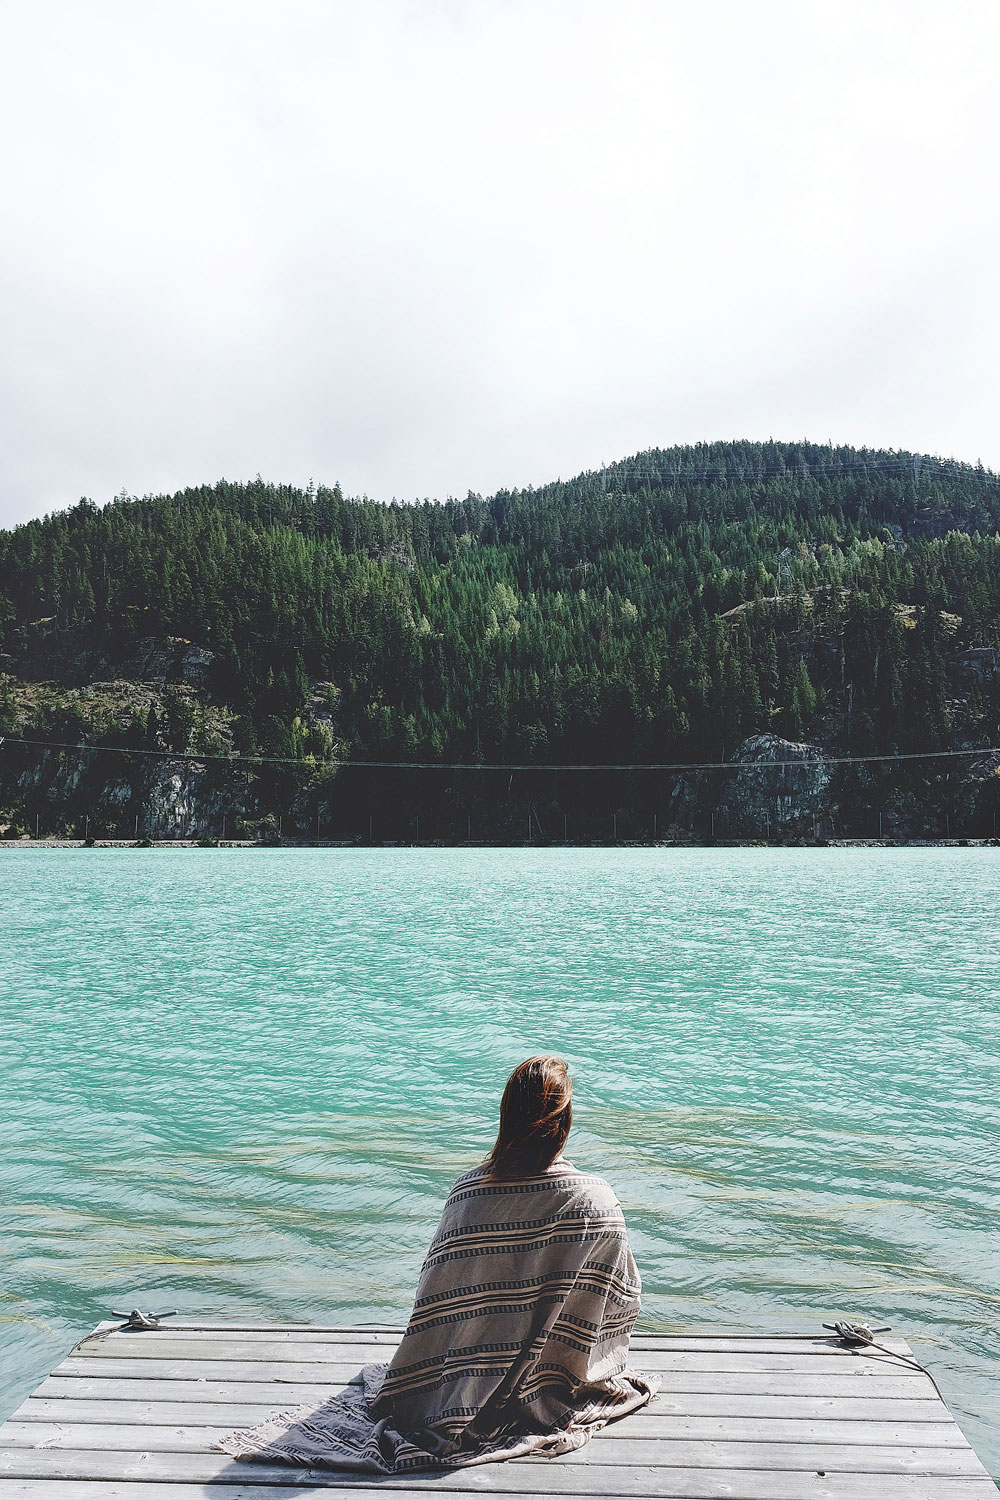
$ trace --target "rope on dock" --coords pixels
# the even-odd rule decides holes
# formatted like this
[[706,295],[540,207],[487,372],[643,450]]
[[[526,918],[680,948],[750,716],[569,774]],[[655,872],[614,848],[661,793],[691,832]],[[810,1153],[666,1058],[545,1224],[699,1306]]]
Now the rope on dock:
[[933,1374],[922,1364],[911,1357],[906,1356],[876,1342],[874,1337],[875,1333],[891,1331],[888,1326],[873,1330],[868,1324],[839,1321],[832,1325],[823,1323],[824,1328],[837,1333],[839,1339],[846,1347],[867,1348],[874,1348],[894,1359],[926,1375],[930,1380],[942,1401],[947,1405],[945,1398]]

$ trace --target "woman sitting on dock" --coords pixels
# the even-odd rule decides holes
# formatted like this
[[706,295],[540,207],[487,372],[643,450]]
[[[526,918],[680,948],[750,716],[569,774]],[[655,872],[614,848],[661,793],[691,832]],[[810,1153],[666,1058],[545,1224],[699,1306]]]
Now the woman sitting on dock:
[[603,1178],[577,1171],[561,1154],[570,1130],[572,1085],[563,1059],[536,1055],[514,1069],[503,1092],[498,1139],[486,1160],[455,1183],[423,1266],[410,1323],[389,1366],[365,1366],[360,1384],[319,1407],[284,1414],[223,1441],[221,1448],[236,1457],[390,1473],[430,1467],[454,1467],[523,1455],[561,1453],[583,1445],[593,1431],[647,1403],[656,1382],[626,1368],[629,1337],[639,1309],[640,1282],[617,1197]]

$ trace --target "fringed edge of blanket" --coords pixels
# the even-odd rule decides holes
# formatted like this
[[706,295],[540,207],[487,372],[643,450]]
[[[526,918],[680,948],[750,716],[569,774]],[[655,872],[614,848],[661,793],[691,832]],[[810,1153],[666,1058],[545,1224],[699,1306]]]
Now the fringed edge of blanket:
[[[317,1415],[327,1403],[303,1405],[273,1414],[253,1428],[234,1431],[212,1445],[237,1461],[282,1463],[304,1468],[358,1470],[388,1474],[424,1469],[452,1469],[528,1456],[553,1457],[584,1447],[594,1432],[639,1410],[653,1399],[661,1386],[659,1376],[626,1369],[614,1380],[631,1386],[635,1397],[622,1409],[614,1404],[594,1406],[583,1414],[583,1421],[572,1421],[564,1428],[548,1432],[515,1432],[503,1437],[485,1438],[482,1447],[440,1456],[421,1452],[388,1465],[369,1447],[338,1447],[338,1439],[320,1425],[311,1426],[309,1419]],[[317,1444],[310,1450],[287,1442],[292,1427]],[[372,1423],[373,1429],[384,1424]]]
[[277,1449],[270,1446],[272,1440],[287,1432],[290,1427],[300,1425],[307,1417],[315,1412],[316,1407],[309,1404],[274,1413],[253,1428],[235,1430],[213,1444],[213,1449],[225,1453],[234,1458],[249,1461],[272,1458],[278,1461],[314,1464],[316,1459],[301,1454],[296,1456],[294,1450],[287,1448]]

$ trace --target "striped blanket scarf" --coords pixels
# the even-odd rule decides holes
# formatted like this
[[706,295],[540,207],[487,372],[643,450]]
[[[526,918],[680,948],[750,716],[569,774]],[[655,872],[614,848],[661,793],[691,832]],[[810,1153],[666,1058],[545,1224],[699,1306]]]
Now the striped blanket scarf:
[[539,1176],[495,1182],[479,1167],[456,1182],[423,1266],[410,1322],[390,1365],[366,1365],[358,1382],[322,1405],[278,1414],[252,1430],[227,1436],[218,1446],[233,1457],[392,1474],[423,1468],[449,1468],[531,1454],[550,1455],[581,1447],[596,1429],[645,1405],[657,1388],[654,1380],[626,1368],[629,1338],[639,1307],[640,1279],[630,1249],[620,1206],[609,1184],[560,1160]]

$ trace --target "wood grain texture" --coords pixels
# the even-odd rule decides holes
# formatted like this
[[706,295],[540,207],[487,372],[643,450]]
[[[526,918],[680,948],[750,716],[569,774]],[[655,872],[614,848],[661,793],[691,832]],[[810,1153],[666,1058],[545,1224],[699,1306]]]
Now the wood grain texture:
[[[705,1473],[716,1468],[729,1476],[760,1475],[836,1473],[870,1481],[873,1493],[884,1479],[894,1475],[922,1481],[921,1488],[911,1487],[911,1496],[934,1496],[929,1481],[936,1478],[983,1477],[970,1450],[963,1464],[946,1459],[935,1463],[922,1452],[918,1460],[907,1461],[904,1450],[893,1450],[892,1466],[865,1470],[854,1463],[851,1454],[837,1465],[817,1459],[815,1469],[802,1462],[789,1469],[782,1462],[782,1451],[756,1453],[754,1463],[727,1464],[725,1449],[740,1445],[706,1445],[693,1459],[670,1466],[606,1465],[568,1455],[564,1459],[510,1461],[441,1474],[428,1473],[380,1478],[369,1488],[444,1491],[476,1489],[481,1492],[587,1495],[657,1498],[675,1482],[678,1471]],[[221,1482],[288,1483],[290,1466],[239,1462],[220,1455],[152,1452],[104,1452],[58,1449],[0,1451],[0,1475],[13,1478],[132,1479],[209,1484]],[[364,1476],[318,1469],[292,1471],[315,1486],[362,1488]]]
[[[656,1493],[655,1500],[996,1500],[996,1488],[991,1481],[940,1478],[915,1485],[913,1477],[840,1475],[758,1474],[719,1472],[673,1472],[666,1476],[669,1487]],[[168,1489],[157,1481],[10,1480],[2,1492],[6,1500],[304,1500],[330,1489],[324,1477],[311,1471],[292,1483],[278,1485],[237,1481],[207,1485],[183,1482],[172,1483]],[[343,1482],[336,1485],[339,1500],[370,1500],[372,1489]],[[505,1492],[518,1495],[518,1500],[538,1500],[554,1492],[547,1487],[533,1490],[523,1488]],[[395,1484],[396,1494],[421,1495],[433,1492],[433,1482],[413,1483],[401,1491]],[[454,1496],[472,1496],[477,1488],[449,1491]],[[615,1492],[608,1492],[603,1500],[615,1500]]]
[[[334,1379],[320,1383],[318,1375],[330,1372],[315,1372],[313,1380],[275,1380],[271,1367],[257,1366],[255,1379],[163,1379],[162,1372],[147,1365],[143,1376],[120,1378],[90,1363],[69,1376],[50,1375],[34,1394],[50,1396],[98,1396],[110,1399],[231,1399],[287,1405],[290,1399],[301,1402],[334,1394],[345,1383]],[[894,1379],[877,1371],[878,1378],[864,1378],[865,1370],[853,1370],[849,1375],[812,1375],[807,1382],[792,1375],[761,1374],[751,1371],[732,1374],[717,1372],[659,1372],[661,1394],[672,1393],[771,1395],[791,1397],[885,1399],[937,1399],[932,1383],[926,1377]]]
[[[660,1394],[652,1405],[630,1416],[629,1431],[635,1435],[648,1435],[665,1420],[691,1418],[733,1420],[786,1418],[797,1422],[830,1419],[840,1423],[873,1422],[913,1425],[955,1423],[939,1400],[875,1400],[796,1397],[745,1396],[734,1394],[707,1395],[686,1393]],[[166,1399],[157,1401],[128,1399],[112,1400],[30,1397],[12,1414],[11,1421],[123,1422],[157,1424],[250,1426],[274,1410],[274,1402],[261,1404],[170,1399]]]
[[[739,1458],[748,1457],[747,1467],[758,1467],[754,1457],[759,1449],[799,1449],[785,1456],[784,1468],[813,1467],[818,1452],[838,1448],[829,1465],[837,1469],[844,1449],[863,1449],[861,1468],[886,1470],[885,1448],[905,1449],[907,1466],[919,1449],[934,1449],[933,1461],[950,1463],[953,1451],[959,1455],[971,1453],[955,1423],[894,1424],[854,1422],[823,1422],[805,1423],[715,1419],[674,1419],[639,1432],[631,1422],[597,1432],[584,1456],[591,1462],[655,1465],[689,1461],[692,1442],[703,1443],[713,1451],[740,1446]],[[201,1453],[215,1449],[232,1425],[54,1422],[25,1424],[12,1420],[3,1427],[3,1443],[10,1449],[69,1449],[129,1452],[141,1451]],[[741,1462],[727,1460],[727,1466],[742,1467]],[[956,1471],[965,1471],[961,1456]]]
[[[398,1332],[368,1332],[357,1328],[345,1335],[330,1329],[301,1329],[271,1328],[239,1329],[231,1325],[195,1328],[170,1321],[158,1331],[145,1334],[121,1334],[116,1323],[102,1323],[77,1346],[88,1353],[96,1353],[100,1346],[113,1347],[117,1353],[150,1349],[167,1339],[174,1354],[189,1347],[212,1346],[215,1359],[227,1358],[219,1353],[231,1339],[237,1341],[243,1359],[249,1347],[264,1344],[291,1344],[295,1346],[333,1346],[340,1350],[362,1346],[373,1351],[372,1358],[385,1359],[385,1350],[393,1350],[399,1342]],[[733,1355],[830,1355],[842,1360],[846,1352],[833,1334],[806,1338],[760,1338],[719,1334],[703,1337],[677,1334],[645,1335],[634,1336],[631,1345],[634,1355],[645,1352],[729,1353]],[[907,1341],[887,1335],[878,1342],[899,1355],[911,1355]],[[314,1358],[283,1353],[273,1359]]]
[[[202,1378],[254,1380],[265,1367],[274,1378],[310,1382],[327,1373],[332,1381],[346,1381],[368,1360],[364,1352],[350,1359],[344,1350],[333,1350],[329,1356],[302,1361],[264,1353],[259,1359],[230,1342],[221,1352],[210,1348],[193,1358],[188,1350],[172,1351],[169,1340],[162,1339],[160,1352],[130,1353],[125,1357],[116,1349],[102,1346],[99,1352],[71,1355],[52,1372],[63,1376],[106,1372],[123,1378],[148,1376],[155,1361],[159,1378]],[[886,1356],[762,1354],[664,1350],[642,1352],[633,1359],[637,1367],[654,1372],[687,1372],[789,1374],[803,1382],[813,1375],[845,1374],[868,1378],[884,1375],[896,1380],[921,1381],[921,1373]],[[385,1360],[384,1351],[376,1357]]]
[[[996,1500],[996,1489],[927,1377],[888,1356],[852,1353],[824,1336],[640,1335],[633,1342],[633,1364],[659,1373],[663,1389],[654,1404],[597,1434],[586,1448],[559,1458],[517,1460],[441,1473],[420,1473],[390,1478],[231,1460],[214,1446],[225,1433],[279,1410],[327,1400],[355,1379],[362,1364],[389,1358],[400,1334],[392,1330],[249,1326],[188,1321],[148,1333],[126,1334],[107,1322],[84,1339],[0,1430],[0,1500],[288,1500],[335,1490],[348,1500],[385,1488],[413,1496],[444,1490],[457,1496],[476,1494],[618,1500]],[[907,1344],[894,1339],[891,1348],[906,1355]]]

